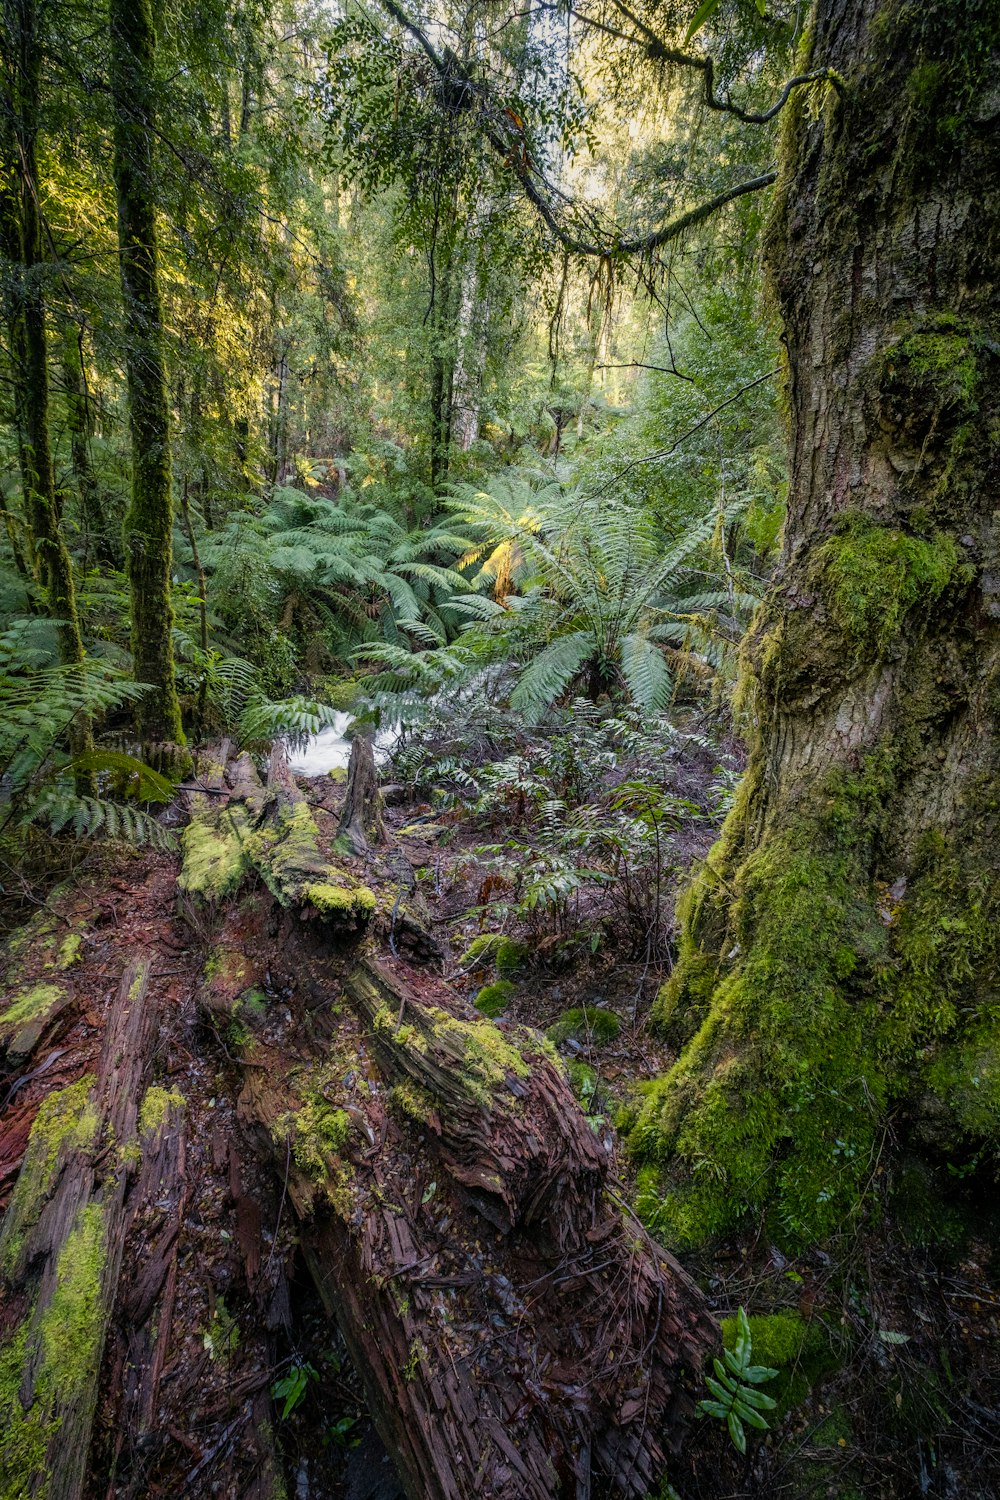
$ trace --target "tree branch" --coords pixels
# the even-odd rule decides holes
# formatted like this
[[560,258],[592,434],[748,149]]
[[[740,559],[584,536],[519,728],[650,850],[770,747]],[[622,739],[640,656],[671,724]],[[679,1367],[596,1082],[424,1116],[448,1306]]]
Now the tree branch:
[[768,187],[776,180],[777,172],[773,170],[723,190],[708,201],[680,215],[654,231],[624,239],[614,232],[604,244],[581,236],[561,223],[548,199],[534,180],[539,175],[527,155],[522,129],[505,115],[494,117],[490,108],[493,102],[462,60],[447,45],[438,52],[421,26],[411,19],[395,0],[380,0],[385,10],[417,43],[442,78],[457,76],[470,92],[484,104],[483,125],[485,134],[492,147],[508,164],[529,200],[551,232],[570,253],[586,257],[641,256],[651,253],[707,219],[723,207],[741,197]]

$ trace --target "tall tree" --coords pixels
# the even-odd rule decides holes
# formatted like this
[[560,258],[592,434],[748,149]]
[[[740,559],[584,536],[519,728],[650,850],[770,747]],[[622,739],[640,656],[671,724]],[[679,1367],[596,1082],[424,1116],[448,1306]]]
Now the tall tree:
[[46,590],[50,610],[58,625],[61,655],[66,664],[81,664],[84,656],[76,604],[71,561],[61,531],[50,434],[48,349],[43,288],[45,260],[37,157],[43,41],[39,8],[34,0],[5,0],[3,7],[3,94],[0,124],[0,240],[8,265],[5,302],[10,342],[21,473],[26,515],[41,582]]
[[184,743],[175,678],[172,638],[173,611],[170,597],[173,511],[169,409],[162,343],[162,323],[158,270],[153,134],[156,111],[155,38],[150,0],[109,0],[114,121],[114,174],[117,193],[120,267],[125,316],[126,355],[132,458],[132,496],[125,523],[126,563],[131,595],[134,675],[153,689],[140,705],[140,729],[145,740]]
[[667,1174],[646,1205],[673,1235],[696,1240],[766,1206],[795,1236],[831,1232],[861,1205],[891,1131],[898,1142],[974,1162],[1000,1146],[1000,1042],[995,1011],[1000,957],[996,859],[1000,764],[995,704],[1000,660],[996,514],[1000,495],[1000,283],[1000,9],[972,0],[818,0],[802,66],[835,68],[845,84],[816,107],[800,94],[789,104],[766,254],[786,333],[791,424],[791,485],[781,571],[747,644],[742,699],[752,725],[751,765],[721,838],[688,896],[683,916],[682,961],[661,1000],[660,1017],[691,1037],[680,1059],[645,1108],[637,1140]]

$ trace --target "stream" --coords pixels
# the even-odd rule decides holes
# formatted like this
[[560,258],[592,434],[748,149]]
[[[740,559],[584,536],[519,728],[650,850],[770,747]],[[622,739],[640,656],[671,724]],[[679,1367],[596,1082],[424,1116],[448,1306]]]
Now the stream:
[[[355,715],[344,712],[336,714],[334,722],[289,751],[289,765],[293,774],[312,777],[324,775],[335,769],[348,767],[352,740],[344,734]],[[384,758],[395,738],[394,732],[382,729],[373,737],[376,759]]]

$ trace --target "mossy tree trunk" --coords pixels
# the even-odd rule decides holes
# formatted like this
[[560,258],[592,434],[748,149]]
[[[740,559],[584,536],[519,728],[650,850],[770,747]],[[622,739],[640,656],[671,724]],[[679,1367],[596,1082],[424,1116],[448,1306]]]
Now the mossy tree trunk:
[[173,515],[169,411],[162,348],[162,321],[159,291],[153,149],[156,80],[154,72],[155,40],[150,0],[109,0],[114,122],[114,174],[117,192],[120,266],[125,315],[127,376],[132,452],[132,496],[125,523],[126,562],[131,594],[134,676],[152,687],[139,706],[140,728],[144,741],[184,742],[175,678],[171,631],[173,617],[170,590]]
[[[37,571],[46,593],[49,611],[57,623],[61,658],[66,665],[79,666],[84,658],[70,557],[61,530],[50,434],[48,353],[43,286],[44,251],[40,188],[36,162],[43,44],[35,0],[4,4],[2,52],[5,104],[0,133],[0,243],[10,263],[6,302],[24,504]],[[73,746],[78,753],[92,749],[89,724],[83,720],[74,727]],[[90,789],[90,777],[82,776],[83,790]]]
[[792,437],[789,506],[781,569],[746,645],[742,703],[753,729],[751,766],[721,838],[685,899],[680,964],[659,1001],[659,1020],[687,1042],[679,1061],[646,1102],[633,1138],[648,1162],[643,1201],[649,1221],[680,1242],[731,1229],[741,1213],[770,1210],[772,1227],[793,1238],[824,1236],[853,1218],[904,1147],[928,1161],[945,1150],[961,1165],[991,1157],[1000,1141],[1000,1039],[996,1008],[1000,939],[996,860],[1000,759],[997,719],[1000,660],[1000,344],[1000,10],[964,0],[818,0],[807,46],[809,65],[836,68],[846,87],[796,94],[784,123],[782,170],[768,236],[769,270],[785,324]]

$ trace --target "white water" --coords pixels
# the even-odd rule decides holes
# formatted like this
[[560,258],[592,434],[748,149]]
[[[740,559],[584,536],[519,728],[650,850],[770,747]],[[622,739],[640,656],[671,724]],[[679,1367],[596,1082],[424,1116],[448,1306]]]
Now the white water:
[[[349,713],[337,713],[332,724],[309,738],[303,746],[290,752],[289,761],[292,773],[305,776],[321,776],[334,769],[347,767],[350,755],[351,743],[344,732],[354,716]],[[394,737],[391,732],[381,731],[374,738],[376,758],[384,754]]]

